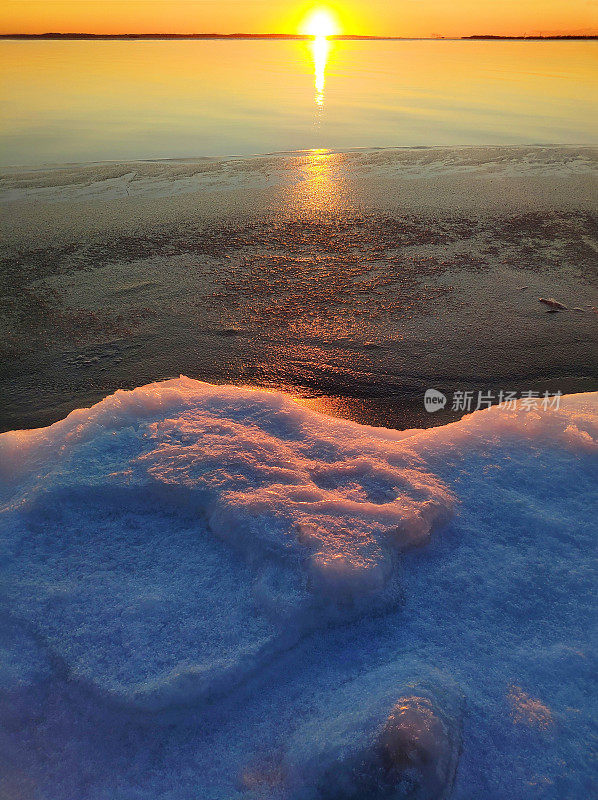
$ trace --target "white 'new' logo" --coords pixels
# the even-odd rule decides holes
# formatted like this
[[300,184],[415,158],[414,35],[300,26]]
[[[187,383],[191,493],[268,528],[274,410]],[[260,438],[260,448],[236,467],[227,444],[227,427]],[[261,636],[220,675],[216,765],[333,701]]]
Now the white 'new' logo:
[[424,400],[424,404],[426,411],[432,413],[440,410],[444,408],[447,402],[447,399],[445,395],[436,389],[429,389],[425,391]]

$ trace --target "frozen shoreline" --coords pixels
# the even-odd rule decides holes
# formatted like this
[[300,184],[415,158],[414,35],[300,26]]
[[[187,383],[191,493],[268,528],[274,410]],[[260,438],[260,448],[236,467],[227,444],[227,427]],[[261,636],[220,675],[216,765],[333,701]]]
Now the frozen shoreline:
[[[152,452],[137,454],[144,400],[120,417],[119,403],[96,425],[93,411],[78,412],[45,454],[35,444],[32,477],[19,476],[21,551],[28,577],[37,570],[42,592],[31,594],[6,539],[18,613],[4,618],[5,686],[19,735],[4,751],[13,785],[31,784],[73,799],[135,795],[186,797],[200,785],[210,799],[308,797],[355,780],[364,794],[377,770],[380,743],[400,753],[404,727],[431,730],[412,766],[424,798],[452,789],[454,798],[528,799],[530,784],[542,786],[545,798],[584,794],[592,780],[585,746],[595,713],[588,670],[593,647],[582,620],[592,614],[589,585],[592,527],[587,515],[595,457],[574,415],[582,396],[568,398],[554,426],[523,414],[505,428],[496,408],[447,427],[406,436],[319,417],[278,394],[265,395],[265,414],[251,408],[249,391],[212,387],[206,416],[180,425],[174,407],[154,407]],[[219,380],[280,385],[315,407],[393,428],[438,422],[421,410],[424,387],[576,390],[596,387],[591,150],[570,147],[433,150],[308,155],[194,163],[100,166],[9,178],[3,224],[13,294],[3,395],[15,411],[4,427],[30,427],[52,421],[117,389],[180,370]],[[262,556],[280,549],[276,539],[258,551],[280,522],[254,528],[281,489],[251,498],[245,518],[233,501],[195,492],[204,457],[195,447],[205,433],[231,439],[213,469],[233,480],[239,458],[254,483],[293,454],[295,477],[307,468],[320,476],[299,498],[284,494],[283,515],[334,499],[338,516],[325,531],[343,530],[351,504],[369,498],[359,525],[367,547],[352,549],[356,565],[365,557],[371,569],[353,569],[304,571],[299,550],[281,548],[276,570],[260,568]],[[412,509],[434,491],[436,511],[423,528],[406,505],[392,511],[406,535],[425,543],[420,551],[381,547],[376,528],[398,477],[396,459]],[[537,300],[546,293],[587,311],[547,315]],[[279,415],[288,408],[311,429],[305,440]],[[314,606],[301,583],[306,573],[327,600]],[[352,613],[330,614],[330,598],[351,597]],[[309,520],[300,547],[313,547],[322,528]],[[271,449],[248,456],[256,428]],[[334,470],[341,442],[359,449]],[[161,764],[148,771],[146,755],[159,747]],[[55,458],[62,453],[55,477],[38,478]],[[455,516],[432,536],[426,526],[451,514]],[[22,441],[39,442],[55,434],[32,430]],[[151,489],[135,486],[145,468],[152,477]],[[440,786],[421,766],[437,763]],[[311,636],[313,614],[326,626]],[[133,456],[137,476],[124,475]],[[243,634],[226,633],[232,620]],[[198,713],[210,732],[196,728]]]
[[[549,207],[596,208],[591,185],[595,178],[598,149],[589,145],[485,146],[468,145],[461,147],[364,148],[346,151],[319,150],[259,155],[94,163],[5,168],[0,175],[0,201],[5,203],[122,201],[173,200],[178,196],[209,194],[207,199],[199,197],[199,211],[209,215],[214,195],[223,194],[230,203],[236,192],[241,193],[246,213],[279,210],[282,205],[313,210],[303,197],[289,197],[284,194],[290,184],[319,177],[338,187],[337,208],[354,207],[364,203],[380,208],[411,208],[437,210],[509,208],[516,204],[529,210]],[[397,203],[395,193],[410,186],[411,190]],[[226,213],[239,206],[241,197],[228,209],[217,202],[218,208]],[[520,189],[517,198],[510,196],[507,187]],[[264,189],[268,190],[271,200],[264,205]],[[534,186],[533,194],[524,188],[526,181]]]
[[[587,391],[598,387],[597,342],[592,308],[596,306],[595,149],[562,147],[463,147],[322,153],[231,159],[87,166],[39,173],[19,173],[3,179],[2,247],[5,294],[2,319],[1,430],[46,425],[118,389],[184,373],[200,379],[279,388],[351,419],[395,428],[437,424],[422,411],[423,392],[432,385],[448,394],[455,390]],[[549,296],[582,311],[548,314],[538,299]]]
[[203,796],[215,800],[391,797],[415,791],[421,800],[483,796],[493,800],[528,800],[530,785],[541,785],[543,798],[581,797],[593,781],[588,741],[596,715],[594,672],[595,639],[586,622],[595,613],[592,501],[598,444],[598,393],[563,397],[558,408],[515,411],[496,406],[440,428],[397,432],[324,417],[278,393],[206,384],[183,378],[118,393],[47,428],[0,435],[2,587],[0,598],[0,768],[13,794],[29,789],[70,799]]

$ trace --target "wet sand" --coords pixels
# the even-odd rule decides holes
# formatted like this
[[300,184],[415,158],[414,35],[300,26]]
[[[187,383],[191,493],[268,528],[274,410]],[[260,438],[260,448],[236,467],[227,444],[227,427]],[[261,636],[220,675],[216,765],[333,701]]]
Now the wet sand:
[[[423,391],[433,386],[450,396],[454,391],[584,391],[598,389],[597,333],[596,151],[583,147],[471,147],[287,154],[249,158],[102,164],[11,171],[0,183],[3,299],[1,315],[0,429],[44,426],[115,391],[182,374],[212,382],[256,385],[287,390],[312,407],[372,424],[401,428],[431,425],[459,417],[461,412],[425,413]],[[551,314],[538,298],[555,297],[569,309]]]

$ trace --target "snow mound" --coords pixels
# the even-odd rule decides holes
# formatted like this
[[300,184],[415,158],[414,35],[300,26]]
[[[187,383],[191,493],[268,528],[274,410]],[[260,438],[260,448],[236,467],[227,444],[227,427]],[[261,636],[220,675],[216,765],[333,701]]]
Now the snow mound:
[[519,399],[519,406],[512,408],[509,404],[497,405],[465,416],[458,422],[427,431],[411,431],[422,445],[417,451],[430,453],[430,448],[443,447],[447,453],[472,447],[479,451],[484,447],[497,446],[506,442],[531,443],[537,450],[548,447],[565,448],[580,453],[596,453],[598,449],[598,393],[583,393],[558,398],[558,403],[551,399],[548,403],[555,403],[554,407],[542,408],[542,400],[534,400],[528,409]]
[[449,515],[454,498],[410,447],[357,425],[325,418],[276,393],[209,385],[183,378],[114,394],[91,409],[77,410],[63,421],[43,430],[9,433],[0,437],[4,474],[3,545],[8,563],[8,603],[38,631],[81,680],[123,701],[149,710],[214,696],[253,671],[274,652],[290,645],[308,630],[395,603],[399,597],[398,554],[406,548],[426,542],[433,527]]
[[[491,408],[436,430],[397,432],[321,417],[280,394],[205,384],[183,378],[116,394],[48,428],[0,435],[0,795],[95,800],[100,797],[229,800],[396,800],[574,798],[592,795],[591,741],[595,725],[596,636],[588,621],[595,616],[595,485],[598,424],[598,394],[569,396],[549,410]],[[429,534],[448,517],[440,535]]]

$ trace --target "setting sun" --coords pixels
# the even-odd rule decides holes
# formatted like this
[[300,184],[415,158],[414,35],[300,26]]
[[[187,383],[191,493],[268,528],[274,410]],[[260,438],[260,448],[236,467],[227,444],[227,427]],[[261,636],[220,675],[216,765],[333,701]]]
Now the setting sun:
[[327,9],[315,9],[306,19],[302,27],[302,33],[318,38],[324,38],[338,34],[339,30],[339,25],[334,15]]

